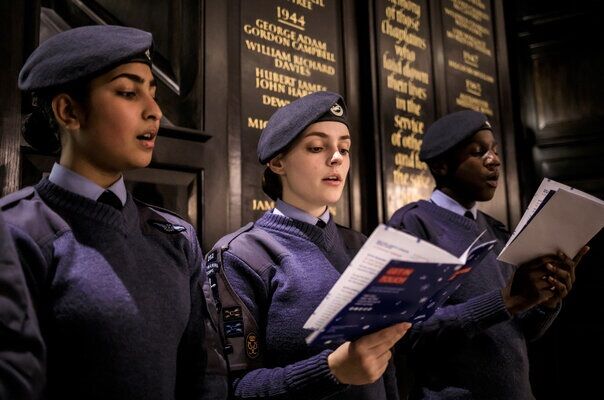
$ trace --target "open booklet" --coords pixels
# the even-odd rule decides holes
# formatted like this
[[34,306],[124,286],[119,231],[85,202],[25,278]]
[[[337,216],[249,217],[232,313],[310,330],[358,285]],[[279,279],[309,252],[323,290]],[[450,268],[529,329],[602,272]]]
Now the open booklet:
[[494,246],[495,240],[477,245],[480,235],[461,256],[457,257],[434,245],[393,228],[381,224],[376,228],[339,279],[306,322],[304,328],[314,331],[305,339],[308,344],[329,345],[355,339],[399,322],[408,321],[413,323],[428,319],[460,285],[464,277]]
[[604,227],[604,201],[581,191],[546,178],[542,182],[517,226],[504,248],[498,256],[499,260],[516,265],[520,265],[538,257],[556,253],[559,249],[572,258],[577,254],[580,249]]

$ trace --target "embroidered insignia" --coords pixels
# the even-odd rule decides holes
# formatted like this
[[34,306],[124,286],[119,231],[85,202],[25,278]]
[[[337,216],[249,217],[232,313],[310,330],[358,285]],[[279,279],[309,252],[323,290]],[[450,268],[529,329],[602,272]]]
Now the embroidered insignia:
[[340,105],[336,103],[330,108],[330,112],[334,115],[339,117],[343,115],[344,112],[343,109]]
[[235,321],[227,322],[224,323],[224,331],[225,337],[230,338],[239,337],[243,337],[243,323],[240,319],[239,321]]
[[239,320],[242,319],[242,310],[240,306],[234,306],[236,307],[231,307],[225,308],[222,310],[223,316],[223,321]]
[[183,226],[166,222],[158,221],[149,221],[150,224],[159,230],[165,233],[179,233],[187,230],[184,226]]
[[246,352],[247,356],[251,359],[254,359],[258,357],[260,353],[259,349],[259,345],[257,336],[254,332],[250,332],[246,337]]

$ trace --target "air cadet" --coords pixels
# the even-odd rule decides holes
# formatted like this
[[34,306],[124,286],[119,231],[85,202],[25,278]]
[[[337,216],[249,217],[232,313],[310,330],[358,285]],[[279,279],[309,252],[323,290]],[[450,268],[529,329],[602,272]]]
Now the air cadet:
[[206,258],[210,280],[216,283],[221,304],[222,320],[233,378],[232,388],[235,398],[300,399],[362,399],[369,400],[398,399],[389,349],[407,332],[410,324],[399,324],[333,348],[322,349],[307,346],[305,339],[309,332],[302,328],[307,319],[329,291],[366,239],[362,234],[336,224],[327,207],[340,200],[349,169],[351,140],[344,101],[340,95],[328,92],[317,92],[303,97],[276,111],[261,134],[257,150],[260,163],[266,166],[263,182],[263,191],[276,202],[276,207],[254,222],[220,240]]
[[33,111],[24,127],[24,136],[32,146],[46,152],[60,151],[60,159],[49,175],[34,186],[25,188],[2,199],[0,205],[19,254],[46,348],[47,359],[45,399],[152,400],[226,398],[226,380],[219,369],[208,371],[208,359],[219,357],[207,343],[213,342],[217,332],[210,328],[208,306],[201,287],[205,279],[201,251],[193,227],[175,214],[137,201],[125,188],[123,171],[147,166],[151,160],[162,113],[155,99],[156,83],[151,71],[152,34],[137,29],[115,26],[85,26],[60,33],[43,42],[29,57],[19,75],[19,87],[33,96]]
[[481,240],[497,240],[496,247],[467,278],[462,285],[432,317],[423,323],[416,323],[401,345],[401,356],[409,345],[415,346],[407,356],[408,366],[415,382],[411,389],[411,399],[533,399],[529,378],[527,342],[541,336],[557,315],[562,300],[571,288],[575,278],[574,269],[588,249],[584,247],[573,260],[561,253],[537,259],[517,269],[496,259],[510,235],[502,223],[477,209],[476,202],[492,200],[498,184],[501,162],[491,125],[483,113],[467,110],[447,115],[433,123],[426,132],[418,157],[428,165],[436,183],[436,187],[429,201],[421,200],[405,206],[394,213],[389,224],[433,243],[454,254],[461,254],[482,231],[486,231]]

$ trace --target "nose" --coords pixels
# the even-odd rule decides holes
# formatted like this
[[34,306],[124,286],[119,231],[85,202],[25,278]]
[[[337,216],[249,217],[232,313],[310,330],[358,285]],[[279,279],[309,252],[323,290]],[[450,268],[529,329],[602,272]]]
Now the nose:
[[332,155],[329,160],[328,164],[331,166],[332,165],[340,165],[342,162],[343,157],[339,150],[336,150]]
[[149,93],[147,103],[145,104],[145,108],[143,114],[144,119],[149,119],[159,121],[163,115],[158,103]]
[[482,157],[483,162],[485,166],[489,166],[494,167],[500,166],[500,161],[499,157],[497,153],[491,149],[489,149]]

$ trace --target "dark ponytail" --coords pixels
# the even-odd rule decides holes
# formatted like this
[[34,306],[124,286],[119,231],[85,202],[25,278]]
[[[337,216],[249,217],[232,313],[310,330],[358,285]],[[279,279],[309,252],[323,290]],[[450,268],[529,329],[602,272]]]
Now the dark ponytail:
[[282,198],[282,194],[283,190],[281,180],[279,175],[275,173],[267,166],[263,174],[262,185],[262,189],[271,199],[275,201],[280,198]]
[[52,99],[48,96],[35,96],[32,102],[33,106],[33,111],[24,118],[22,126],[22,134],[27,143],[37,150],[46,153],[55,154],[59,153],[61,148],[60,139],[59,128],[54,116],[52,108]]
[[40,93],[32,93],[32,112],[24,118],[21,131],[24,138],[28,144],[38,151],[49,154],[57,154],[61,151],[60,133],[60,129],[55,117],[52,107],[52,101],[55,96],[61,93],[66,93],[74,100],[78,102],[86,110],[88,110],[89,81],[83,82],[79,80],[69,85],[57,88]]

